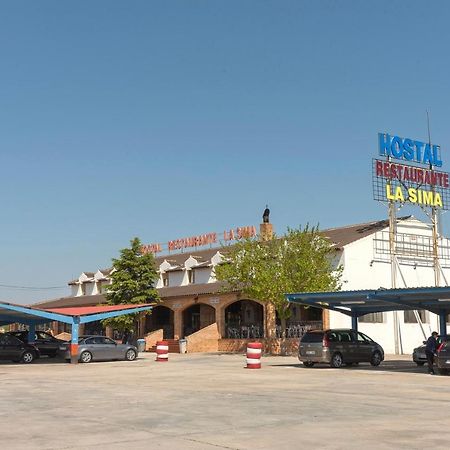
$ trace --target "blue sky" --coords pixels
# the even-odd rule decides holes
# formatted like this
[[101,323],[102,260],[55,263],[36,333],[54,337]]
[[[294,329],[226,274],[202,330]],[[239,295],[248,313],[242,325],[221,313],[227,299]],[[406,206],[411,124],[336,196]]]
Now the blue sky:
[[[57,1],[18,1],[0,6],[0,122],[2,215],[0,241],[0,284],[43,287],[63,285],[82,271],[107,266],[134,235],[149,243],[245,225],[258,225],[266,202],[272,210],[271,219],[278,232],[310,222],[330,227],[385,218],[386,208],[372,200],[371,161],[377,154],[377,132],[384,131],[426,141],[426,108],[430,111],[433,142],[442,146],[443,170],[448,170],[450,141],[449,32],[450,8],[449,2],[397,1],[359,2],[316,1],[169,1],[98,1],[69,3]],[[68,290],[22,290],[0,287],[0,299],[25,303],[68,294]],[[405,208],[401,212],[423,216],[416,210]],[[444,213],[444,231],[450,232]]]

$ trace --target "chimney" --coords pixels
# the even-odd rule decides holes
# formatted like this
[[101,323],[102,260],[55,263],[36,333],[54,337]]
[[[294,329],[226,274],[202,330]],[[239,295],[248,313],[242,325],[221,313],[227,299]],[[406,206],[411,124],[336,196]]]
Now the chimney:
[[273,226],[270,222],[269,219],[270,211],[267,204],[266,204],[266,208],[263,214],[263,223],[260,224],[260,240],[263,241],[268,241],[272,239],[273,237]]

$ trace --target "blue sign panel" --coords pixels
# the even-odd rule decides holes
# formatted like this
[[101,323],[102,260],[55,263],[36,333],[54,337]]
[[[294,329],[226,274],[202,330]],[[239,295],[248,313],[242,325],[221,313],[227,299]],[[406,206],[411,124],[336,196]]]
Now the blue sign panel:
[[397,136],[391,136],[385,133],[379,133],[379,156],[390,157],[401,160],[438,167],[442,167],[442,162],[440,159],[440,146],[426,143],[408,138],[404,138]]

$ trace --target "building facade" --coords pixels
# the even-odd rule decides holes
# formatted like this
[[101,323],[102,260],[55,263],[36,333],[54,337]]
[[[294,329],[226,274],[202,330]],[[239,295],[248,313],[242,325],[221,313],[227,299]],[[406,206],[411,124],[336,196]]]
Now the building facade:
[[[222,283],[215,278],[215,266],[226,263],[226,247],[195,250],[155,257],[159,276],[156,286],[162,301],[155,307],[150,315],[141,318],[138,334],[146,337],[149,349],[160,338],[175,340],[188,338],[188,351],[242,351],[248,340],[261,339],[266,345],[266,350],[278,351],[280,343],[280,331],[275,310],[270,304],[245,297],[241,292],[224,292]],[[378,221],[325,230],[323,234],[333,244],[333,266],[343,268],[342,289],[346,290],[391,287],[392,276],[387,234],[389,230],[387,221]],[[410,311],[372,314],[359,318],[359,328],[384,346],[386,353],[410,353],[432,330],[437,329],[438,318],[433,314],[421,311],[416,314]],[[397,230],[397,287],[434,286],[434,269],[429,248],[431,235],[431,226],[410,216],[398,219]],[[111,269],[104,269],[93,272],[83,272],[79,278],[70,282],[71,296],[40,303],[43,308],[71,306],[94,305],[105,302],[104,294],[110,281]],[[348,317],[337,312],[292,305],[292,315],[288,322],[287,337],[291,350],[295,348],[299,338],[307,329],[349,327],[351,323]],[[450,247],[447,239],[441,239],[441,275],[442,285],[446,285],[450,275],[450,260],[445,249]],[[114,330],[103,330],[100,324],[93,323],[88,329],[83,330],[86,334],[104,332],[112,335]],[[261,224],[261,235],[268,238],[268,224]],[[60,328],[54,332],[65,331]]]

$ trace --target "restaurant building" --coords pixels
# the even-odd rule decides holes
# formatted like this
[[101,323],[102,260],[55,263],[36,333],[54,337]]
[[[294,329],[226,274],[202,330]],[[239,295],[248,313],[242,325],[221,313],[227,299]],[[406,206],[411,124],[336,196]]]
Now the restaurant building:
[[[188,352],[207,351],[242,351],[249,339],[263,340],[267,351],[278,352],[280,348],[280,329],[273,305],[248,298],[240,292],[224,292],[222,283],[215,278],[215,266],[226,263],[227,246],[214,246],[210,243],[211,249],[185,248],[180,251],[155,257],[159,278],[156,286],[162,302],[153,308],[152,314],[142,317],[139,326],[138,335],[145,336],[148,350],[160,339],[168,339],[173,349],[179,348],[177,342],[180,338],[187,338]],[[323,234],[333,246],[333,263],[335,267],[343,266],[342,289],[348,290],[390,287],[391,277],[391,266],[387,251],[389,227],[388,220],[370,222],[323,230]],[[431,234],[431,226],[411,216],[397,218],[397,235],[407,252],[398,258],[398,270],[405,287],[432,286],[434,282],[432,257],[427,250]],[[38,303],[42,308],[96,305],[106,302],[105,291],[110,283],[111,269],[101,269],[91,272],[82,272],[78,278],[69,282],[71,296]],[[294,352],[299,337],[308,329],[346,327],[351,327],[350,318],[337,312],[308,307],[292,306],[292,314],[287,325],[287,337],[283,343]],[[400,352],[409,352],[432,330],[436,329],[438,320],[433,313],[405,311],[400,313],[398,320],[402,344]],[[359,329],[381,343],[387,353],[394,353],[396,346],[394,342],[393,311],[361,316]],[[450,276],[450,256],[444,250],[441,255],[443,285]],[[92,323],[80,332],[87,334],[104,332],[113,336],[113,329],[103,329],[100,323]],[[262,223],[259,235],[266,239],[272,235],[272,224]],[[448,239],[442,239],[442,249],[449,248]],[[54,332],[65,331],[62,324]]]

